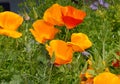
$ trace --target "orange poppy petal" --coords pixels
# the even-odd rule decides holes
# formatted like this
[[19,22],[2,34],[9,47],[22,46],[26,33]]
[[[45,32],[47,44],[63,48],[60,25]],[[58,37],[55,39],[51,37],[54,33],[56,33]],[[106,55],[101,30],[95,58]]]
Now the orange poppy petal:
[[58,4],[54,4],[44,12],[44,14],[43,18],[45,21],[54,25],[58,25],[59,26],[64,25],[64,23],[62,19],[62,17],[61,8],[63,7]]
[[81,21],[83,20],[78,20],[68,16],[64,16],[63,19],[64,22],[67,29],[72,29],[77,25],[83,22]]
[[82,52],[83,51],[88,48],[92,46],[92,44],[88,37],[86,37],[88,36],[82,33],[73,33],[71,37],[71,42],[67,42],[69,43],[67,44],[72,46],[74,51]]
[[114,74],[113,74],[109,72],[105,72],[101,73],[97,76],[94,78],[94,84],[120,84],[120,78]]
[[69,46],[71,46],[75,52],[83,52],[85,50],[83,48],[76,44],[71,42],[67,42]]
[[54,38],[55,36],[59,31],[56,27],[55,29],[54,26],[45,22],[44,20],[38,20],[34,22],[33,25],[34,30],[32,29],[30,29],[30,30],[35,38],[38,42],[43,43],[47,40],[50,40]]
[[23,20],[23,18],[17,14],[13,12],[7,11],[3,12],[1,12],[0,15],[0,26],[5,29],[10,30],[15,30],[22,24]]
[[82,22],[86,15],[86,13],[71,6],[65,6],[67,7],[63,7],[62,10],[63,18],[62,16],[65,26],[66,24],[67,29],[71,29],[74,28],[74,27]]
[[22,34],[16,31],[6,30],[4,29],[0,29],[0,34],[3,35],[9,36],[14,38],[18,38],[22,36]]
[[72,61],[73,51],[71,47],[67,45],[67,43],[61,40],[54,40],[50,41],[50,46],[47,45],[46,48],[49,53],[49,54],[51,58],[54,52],[55,55],[55,64],[59,65],[64,64],[70,63]]
[[30,30],[32,34],[35,38],[35,40],[39,42],[40,43],[45,43],[46,39],[45,39],[41,37],[43,36],[39,37],[39,33],[32,29],[30,29]]

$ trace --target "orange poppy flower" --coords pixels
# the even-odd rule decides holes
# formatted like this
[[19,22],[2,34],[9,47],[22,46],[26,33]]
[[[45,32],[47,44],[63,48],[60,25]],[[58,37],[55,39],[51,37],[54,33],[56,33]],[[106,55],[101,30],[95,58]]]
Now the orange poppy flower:
[[62,17],[61,8],[63,7],[58,4],[54,4],[44,12],[44,14],[43,19],[47,22],[48,22],[54,25],[58,25],[59,26],[64,25],[64,23],[62,19]]
[[71,42],[68,42],[68,44],[72,46],[74,51],[79,52],[81,52],[86,51],[84,50],[92,46],[92,44],[90,40],[89,39],[86,34],[80,33],[73,33],[71,37]]
[[86,13],[71,6],[67,6],[65,7],[61,6],[58,4],[53,4],[52,6],[45,11],[43,18],[45,21],[50,23],[54,25],[63,26],[64,25],[68,28],[66,29],[71,29],[75,27],[77,25],[81,23],[86,15]]
[[56,34],[59,30],[53,27],[55,26],[52,25],[47,23],[43,20],[38,20],[34,22],[33,25],[34,30],[32,29],[30,29],[31,33],[32,33],[36,40],[37,41],[41,43],[43,43],[47,41],[45,40],[49,40],[53,39]]
[[50,45],[46,45],[46,48],[49,53],[50,57],[54,56],[53,55],[54,52],[55,58],[55,62],[54,63],[58,65],[64,64],[71,63],[73,54],[73,51],[71,47],[67,45],[67,43],[61,40],[52,40],[51,42],[50,40]]
[[66,27],[68,28],[66,29],[70,29],[74,28],[74,27],[82,22],[86,15],[86,13],[71,6],[67,6],[63,8],[62,9],[62,16],[63,14],[62,18]]
[[21,24],[22,24],[23,20],[23,18],[17,14],[13,12],[7,11],[3,12],[1,12],[0,15],[0,34],[2,35],[6,35],[14,38],[18,38],[18,37],[22,36],[22,34],[16,31]]
[[116,75],[109,72],[105,72],[101,73],[97,76],[95,77],[93,81],[95,82],[92,84],[120,84],[120,78]]

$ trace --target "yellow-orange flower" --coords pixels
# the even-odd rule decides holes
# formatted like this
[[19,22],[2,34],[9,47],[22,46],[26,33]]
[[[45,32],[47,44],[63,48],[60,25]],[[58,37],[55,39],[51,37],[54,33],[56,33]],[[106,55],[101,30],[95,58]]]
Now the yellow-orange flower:
[[71,47],[67,45],[67,43],[61,40],[52,40],[51,42],[50,40],[50,45],[46,45],[46,48],[49,53],[50,57],[54,56],[53,55],[54,52],[55,58],[55,62],[54,63],[58,65],[70,63],[72,61],[73,51]]
[[62,18],[64,23],[67,28],[67,29],[71,29],[74,28],[74,27],[82,22],[86,15],[87,14],[83,11],[77,9],[71,6],[67,6],[63,8],[62,9],[62,16],[63,14]]
[[72,46],[72,47],[75,52],[79,52],[86,51],[84,50],[92,46],[92,44],[87,35],[82,33],[73,33],[71,37],[71,42],[68,42],[68,44]]
[[22,24],[23,20],[23,18],[19,15],[13,12],[7,11],[3,12],[1,12],[0,15],[0,34],[3,35],[9,36],[14,38],[18,38],[18,37],[22,36],[22,34],[16,31],[21,24]]
[[94,83],[92,84],[120,84],[120,78],[116,75],[109,72],[105,72],[101,73],[97,76],[94,78]]
[[63,7],[58,4],[54,4],[44,12],[44,14],[43,19],[47,22],[48,22],[54,25],[58,25],[59,26],[64,25],[64,23],[62,19],[62,17],[61,8]]
[[41,43],[43,43],[47,41],[45,40],[49,40],[53,39],[56,34],[59,30],[56,28],[54,28],[54,26],[45,22],[44,20],[38,20],[33,23],[33,28],[35,29],[30,29],[31,33],[32,33],[36,40],[37,41]]

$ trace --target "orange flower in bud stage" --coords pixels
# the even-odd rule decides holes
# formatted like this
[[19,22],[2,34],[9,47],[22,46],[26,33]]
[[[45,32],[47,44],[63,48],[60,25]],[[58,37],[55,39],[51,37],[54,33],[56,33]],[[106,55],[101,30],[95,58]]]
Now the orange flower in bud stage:
[[58,34],[59,30],[56,28],[54,28],[54,26],[45,22],[44,20],[38,20],[33,23],[33,28],[35,29],[30,29],[31,33],[32,33],[36,40],[37,41],[40,43],[43,43],[47,41],[45,40],[49,40],[53,39],[57,32]]
[[21,24],[22,24],[23,20],[23,18],[19,15],[13,12],[7,11],[3,12],[1,12],[0,15],[0,34],[3,35],[9,36],[15,38],[20,38],[18,37],[22,36],[22,34],[16,31]]
[[52,40],[51,42],[50,40],[50,45],[48,45],[50,46],[46,45],[46,48],[49,53],[50,57],[54,56],[53,55],[54,53],[55,57],[55,62],[54,63],[58,65],[71,63],[73,55],[73,51],[71,47],[67,45],[67,43],[61,40]]
[[67,29],[71,29],[74,28],[74,27],[82,22],[83,22],[84,17],[85,19],[86,13],[71,6],[67,6],[63,8],[62,9],[62,15],[64,16],[62,16],[64,23],[67,28]]
[[101,73],[97,76],[94,78],[94,83],[92,84],[120,84],[120,78],[116,75],[109,72],[105,72]]
[[89,39],[86,34],[80,33],[73,33],[71,37],[71,42],[68,42],[69,45],[72,46],[73,50],[76,52],[81,52],[86,51],[84,50],[92,46],[92,44],[90,40]]
[[64,23],[62,19],[62,17],[61,8],[63,7],[58,4],[53,4],[52,6],[45,11],[43,18],[45,21],[51,23],[51,24],[60,26],[64,25]]

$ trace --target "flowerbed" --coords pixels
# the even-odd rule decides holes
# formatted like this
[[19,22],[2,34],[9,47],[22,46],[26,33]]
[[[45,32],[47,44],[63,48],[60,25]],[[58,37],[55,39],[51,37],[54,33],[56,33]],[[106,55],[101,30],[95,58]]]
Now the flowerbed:
[[120,27],[119,29],[120,19],[119,15],[120,13],[120,4],[116,1],[107,1],[99,0],[95,2],[93,1],[91,2],[86,0],[82,1],[83,0],[77,1],[71,0],[65,1],[67,0],[54,0],[56,1],[46,0],[44,1],[40,0],[36,1],[28,0],[18,5],[21,9],[18,14],[10,11],[6,11],[0,12],[0,75],[0,80],[1,84],[60,84],[120,84]]

